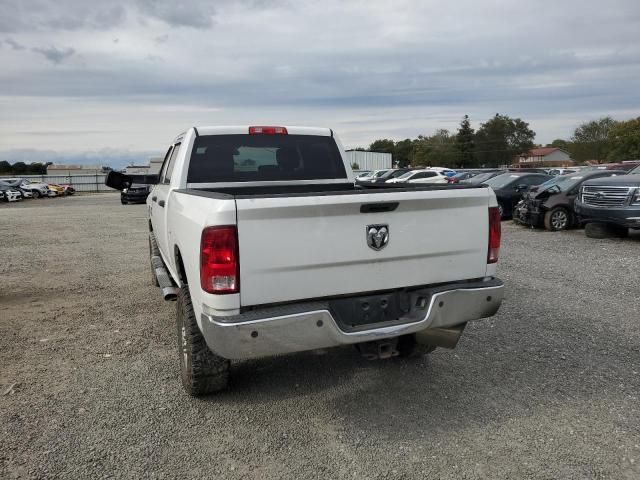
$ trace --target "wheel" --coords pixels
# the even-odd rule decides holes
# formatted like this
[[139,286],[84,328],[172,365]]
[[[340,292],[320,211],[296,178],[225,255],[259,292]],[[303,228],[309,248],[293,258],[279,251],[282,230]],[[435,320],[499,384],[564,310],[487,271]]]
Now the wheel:
[[33,198],[40,198],[41,196],[41,195],[40,191],[36,190],[32,190],[32,194]]
[[437,347],[430,345],[419,344],[416,340],[415,334],[411,334],[407,335],[399,336],[396,348],[400,357],[409,358],[421,357],[434,351]]
[[159,287],[159,283],[155,272],[155,269],[151,260],[152,249],[151,248],[151,239],[149,239],[149,258],[150,266],[151,284],[156,287]]
[[500,202],[498,202],[498,208],[501,220],[502,219],[504,218],[504,207],[502,203]]
[[554,231],[559,231],[568,229],[571,225],[572,222],[570,213],[564,208],[560,207],[556,207],[546,212],[544,218],[544,225],[547,230]]
[[121,203],[122,205],[126,205],[129,203],[126,201],[121,197]]
[[612,224],[600,223],[589,223],[585,225],[585,235],[590,238],[602,239],[615,237],[620,238],[625,238],[628,234],[628,228],[617,225]]
[[181,379],[184,388],[191,396],[198,396],[220,391],[225,389],[228,384],[230,361],[214,354],[208,347],[197,324],[190,296],[188,286],[183,286],[179,291],[177,298],[177,332]]

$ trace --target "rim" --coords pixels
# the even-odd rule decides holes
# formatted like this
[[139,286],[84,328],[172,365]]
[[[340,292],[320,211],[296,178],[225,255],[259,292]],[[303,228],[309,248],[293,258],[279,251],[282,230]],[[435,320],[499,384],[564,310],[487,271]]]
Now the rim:
[[568,218],[567,213],[562,210],[558,210],[553,212],[551,216],[551,224],[554,229],[559,230],[566,228],[568,222]]

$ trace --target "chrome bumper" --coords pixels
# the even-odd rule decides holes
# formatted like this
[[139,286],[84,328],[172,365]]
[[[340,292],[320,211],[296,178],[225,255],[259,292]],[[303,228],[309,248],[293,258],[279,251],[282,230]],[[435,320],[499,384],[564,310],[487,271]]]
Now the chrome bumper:
[[253,311],[232,317],[214,317],[204,313],[201,318],[201,328],[209,348],[218,355],[230,359],[241,359],[270,356],[384,339],[417,332],[430,328],[455,326],[469,321],[492,316],[500,307],[504,294],[504,285],[499,279],[492,279],[488,281],[421,289],[411,293],[417,298],[428,299],[421,305],[414,304],[407,316],[391,324],[372,326],[372,328],[348,332],[340,329],[330,311],[328,302],[313,302]]

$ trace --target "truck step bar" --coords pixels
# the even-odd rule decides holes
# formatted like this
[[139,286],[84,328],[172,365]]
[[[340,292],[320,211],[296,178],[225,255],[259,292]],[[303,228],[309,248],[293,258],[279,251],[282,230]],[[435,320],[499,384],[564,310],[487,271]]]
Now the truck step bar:
[[156,277],[164,299],[166,301],[175,301],[177,298],[178,289],[173,282],[162,260],[154,234],[150,232],[149,236],[150,240],[151,258],[151,264],[155,272]]

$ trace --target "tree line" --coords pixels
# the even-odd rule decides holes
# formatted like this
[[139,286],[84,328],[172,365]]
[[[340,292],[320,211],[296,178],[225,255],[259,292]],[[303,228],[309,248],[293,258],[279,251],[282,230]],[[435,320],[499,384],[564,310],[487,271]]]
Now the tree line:
[[7,161],[0,161],[0,174],[11,175],[45,175],[47,172],[47,166],[52,164],[52,162],[40,163],[34,163],[16,162],[12,164]]
[[605,162],[640,159],[640,117],[624,121],[617,121],[609,117],[583,123],[576,128],[570,139],[555,139],[551,144],[541,145],[534,143],[535,133],[526,122],[519,118],[511,118],[507,115],[497,114],[475,130],[471,127],[469,115],[464,116],[456,133],[445,129],[438,129],[431,135],[420,135],[416,138],[397,141],[389,139],[378,139],[371,143],[367,150],[392,154],[394,163],[401,167],[409,165],[416,166],[446,166],[462,168],[493,167],[512,164],[517,156],[535,147],[550,146],[565,149],[578,164],[588,160],[600,162]]

